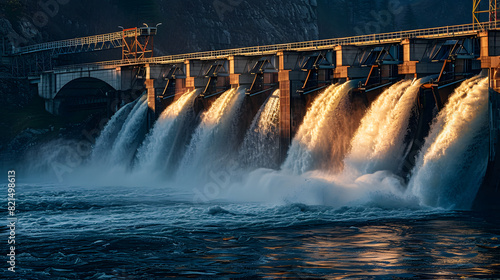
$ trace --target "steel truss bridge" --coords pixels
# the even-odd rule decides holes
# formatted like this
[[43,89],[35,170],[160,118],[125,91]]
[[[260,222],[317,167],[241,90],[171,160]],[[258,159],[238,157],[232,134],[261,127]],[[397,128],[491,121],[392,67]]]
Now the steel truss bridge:
[[84,37],[43,43],[15,48],[3,55],[11,58],[12,72],[15,76],[31,75],[53,69],[54,67],[53,59],[61,55],[81,53],[108,50],[118,48],[122,48],[122,60],[135,60],[153,57],[153,36],[156,35],[157,27],[138,27],[121,30],[121,32],[117,32]]
[[[470,36],[483,31],[494,30],[500,27],[500,21],[496,21],[450,26],[385,33],[339,38],[281,44],[230,49],[153,57],[153,49],[152,38],[158,30],[154,27],[131,28],[118,32],[32,45],[14,49],[6,55],[14,59],[31,56],[31,61],[38,62],[36,68],[30,67],[30,74],[35,74],[55,68],[72,68],[85,66],[91,69],[113,67],[124,65],[145,64],[149,63],[160,64],[178,63],[188,59],[212,59],[225,58],[229,56],[242,55],[273,54],[280,51],[306,51],[331,49],[337,46],[346,45],[370,45],[400,42],[405,39],[419,38],[424,39]],[[43,53],[49,54],[51,58],[64,54],[69,54],[104,50],[122,47],[122,59],[58,67],[53,67],[52,63],[39,59]],[[21,67],[17,61],[12,64],[13,68]],[[46,65],[42,66],[43,61]]]

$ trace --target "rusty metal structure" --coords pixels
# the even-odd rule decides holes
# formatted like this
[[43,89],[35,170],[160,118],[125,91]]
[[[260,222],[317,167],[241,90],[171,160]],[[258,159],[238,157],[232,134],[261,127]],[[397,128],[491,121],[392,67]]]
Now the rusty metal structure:
[[489,18],[489,22],[492,23],[492,22],[496,23],[498,19],[498,9],[497,0],[489,0],[488,10],[482,10],[481,5],[482,1],[480,0],[473,0],[473,9],[472,14],[473,18],[473,22],[474,26],[476,24],[481,26],[484,22],[481,22],[480,16],[483,14],[488,13]]
[[145,27],[124,29],[122,32],[122,60],[126,61],[129,60],[135,60],[139,59],[152,58],[154,54],[154,36],[157,32],[157,27],[150,27],[144,23]]
[[156,35],[158,26],[162,23],[150,28],[146,23],[144,27],[130,28],[117,32],[50,42],[14,48],[5,52],[5,56],[10,62],[13,76],[22,77],[31,76],[45,71],[52,70],[57,64],[53,61],[62,55],[108,50],[118,48],[122,48],[122,60],[131,63],[136,60],[152,58],[154,49],[154,35]]

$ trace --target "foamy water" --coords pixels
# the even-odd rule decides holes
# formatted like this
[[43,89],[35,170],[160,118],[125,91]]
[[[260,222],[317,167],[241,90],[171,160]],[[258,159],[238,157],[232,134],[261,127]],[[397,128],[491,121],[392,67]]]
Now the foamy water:
[[[35,183],[20,183],[17,189],[19,204],[19,272],[13,279],[163,279],[167,277],[202,279],[314,279],[342,278],[357,279],[377,278],[412,279],[499,278],[499,217],[494,213],[455,212],[454,209],[469,209],[484,173],[487,161],[488,84],[486,80],[478,77],[463,82],[434,121],[416,162],[408,184],[396,174],[408,144],[405,140],[420,81],[403,81],[390,87],[373,102],[359,122],[347,118],[354,110],[349,103],[349,92],[354,84],[332,85],[315,99],[294,139],[283,168],[268,169],[277,148],[276,131],[279,105],[278,92],[274,92],[262,106],[241,144],[237,141],[235,123],[246,97],[242,89],[233,89],[224,93],[199,117],[191,109],[198,92],[187,93],[170,105],[147,136],[140,128],[145,124],[144,110],[148,107],[144,99],[121,109],[108,124],[95,146],[93,159],[87,165],[71,166],[73,172],[66,175],[60,184],[39,184],[40,176],[34,172]],[[54,160],[68,155],[61,148],[65,142],[61,140],[44,146],[33,156],[40,159],[33,169],[46,174]],[[242,155],[247,158],[246,165],[237,164]]]
[[136,167],[151,172],[158,170],[166,172],[175,170],[175,166],[179,162],[179,158],[182,157],[185,151],[186,142],[190,141],[190,137],[192,132],[191,127],[194,125],[196,116],[193,107],[194,99],[199,95],[199,91],[195,90],[183,95],[169,106],[163,111],[152,130],[142,144],[138,152],[137,159],[138,161]]
[[279,168],[279,111],[280,107],[279,90],[276,90],[262,106],[252,123],[246,135],[239,152],[239,159],[246,168]]
[[355,82],[349,82],[344,84],[330,86],[314,100],[314,102],[308,110],[303,122],[296,135],[288,152],[288,156],[283,165],[282,169],[291,171],[295,174],[301,174],[313,170],[320,169],[328,171],[332,169],[338,159],[342,160],[344,149],[349,140],[343,139],[348,136],[348,131],[341,128],[347,128],[345,124],[346,120],[350,118],[346,105],[349,91],[354,87]]
[[426,205],[459,209],[469,209],[472,204],[486,171],[489,145],[488,140],[489,135],[488,118],[488,79],[476,77],[466,81],[457,89],[432,125],[430,135],[426,138],[424,146],[419,155],[409,186],[409,192],[419,197],[422,203]]

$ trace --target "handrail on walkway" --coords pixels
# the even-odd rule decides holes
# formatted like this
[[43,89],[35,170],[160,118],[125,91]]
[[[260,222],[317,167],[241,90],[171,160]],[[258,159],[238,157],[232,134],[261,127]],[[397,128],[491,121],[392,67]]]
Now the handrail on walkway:
[[[225,58],[229,56],[240,55],[263,54],[261,55],[271,54],[280,51],[313,50],[321,50],[343,45],[359,45],[377,43],[389,43],[411,38],[443,38],[457,36],[464,36],[477,34],[478,32],[496,29],[500,28],[500,21],[492,22],[479,23],[450,26],[385,33],[355,36],[351,37],[320,40],[261,46],[257,46],[222,50],[199,52],[193,53],[172,55],[134,60],[116,60],[58,67],[58,69],[85,67],[96,68],[150,63],[157,64],[161,64],[178,63],[188,59],[206,59]],[[122,32],[117,32],[98,36],[122,36]],[[92,40],[93,36],[88,37],[71,40]],[[58,42],[51,42],[53,44]]]
[[135,36],[135,28],[118,32],[90,36],[78,38],[64,40],[49,42],[26,46],[13,49],[11,54],[16,55],[23,55],[38,52],[68,47],[75,47],[87,45],[92,44],[96,44],[116,41],[121,47],[121,41],[124,37]]

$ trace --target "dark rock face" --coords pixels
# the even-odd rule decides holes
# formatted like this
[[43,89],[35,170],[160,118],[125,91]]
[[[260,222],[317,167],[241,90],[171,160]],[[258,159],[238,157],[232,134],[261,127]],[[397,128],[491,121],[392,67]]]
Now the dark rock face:
[[[425,28],[472,23],[471,15],[472,7],[472,1],[468,0],[445,0],[441,1],[427,0],[318,0],[318,23],[320,34],[320,38],[328,38],[354,36],[359,35]],[[487,1],[482,1],[486,6],[481,9],[487,9]],[[481,20],[487,20],[484,16]]]
[[[21,13],[15,18],[5,15],[1,26],[6,26],[5,32],[0,32],[4,37],[13,31],[22,38],[13,44],[28,44],[119,31],[118,26],[129,27],[141,26],[145,23],[152,25],[162,22],[154,44],[158,55],[162,55],[258,45],[272,44],[319,39],[316,0],[292,0],[288,1],[272,0],[251,1],[247,0],[199,0],[183,1],[165,0],[123,1],[111,0],[68,0],[64,1],[42,0],[38,4],[34,1],[24,5]],[[114,58],[119,58],[119,53]]]
[[[0,36],[7,38],[7,44],[30,44],[119,31],[118,26],[129,27],[142,26],[143,22],[151,25],[163,23],[155,40],[156,55],[162,55],[270,44],[339,37],[468,23],[472,22],[470,15],[472,6],[470,0],[447,0],[443,1],[421,0],[260,0],[253,1],[245,0],[114,0],[6,0],[7,4],[0,6]],[[120,59],[119,50],[110,55],[91,54],[91,59]]]
[[[179,1],[173,7],[164,4],[169,1],[163,1],[168,22],[165,33],[172,37],[167,39],[166,45],[171,52],[177,53],[185,51],[198,51],[281,43],[296,41],[313,40],[318,38],[318,32],[316,12],[316,6],[313,1],[305,0],[282,1],[276,0],[248,1],[211,1],[195,0],[188,3]],[[177,43],[174,38],[180,39]]]

